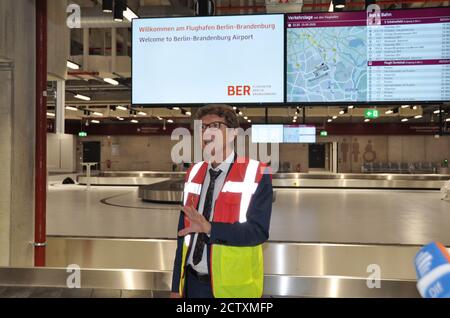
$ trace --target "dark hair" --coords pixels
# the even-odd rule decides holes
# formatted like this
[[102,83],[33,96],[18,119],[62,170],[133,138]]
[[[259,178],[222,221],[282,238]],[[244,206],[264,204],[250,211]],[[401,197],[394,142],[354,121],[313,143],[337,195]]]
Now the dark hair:
[[195,118],[199,120],[207,115],[216,115],[225,119],[225,122],[229,128],[239,128],[239,121],[238,117],[233,109],[229,105],[221,104],[210,104],[200,108],[196,113]]

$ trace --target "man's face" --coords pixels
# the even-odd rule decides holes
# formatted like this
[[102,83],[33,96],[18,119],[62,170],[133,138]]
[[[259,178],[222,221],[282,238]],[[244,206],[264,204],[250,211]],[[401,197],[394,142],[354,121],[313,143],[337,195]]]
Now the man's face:
[[226,158],[221,158],[227,153],[225,148],[230,146],[234,139],[232,131],[227,125],[225,119],[216,115],[210,114],[212,115],[207,115],[201,118],[202,124],[202,147],[203,151],[207,147],[211,149],[211,153],[215,158],[215,162],[221,162]]

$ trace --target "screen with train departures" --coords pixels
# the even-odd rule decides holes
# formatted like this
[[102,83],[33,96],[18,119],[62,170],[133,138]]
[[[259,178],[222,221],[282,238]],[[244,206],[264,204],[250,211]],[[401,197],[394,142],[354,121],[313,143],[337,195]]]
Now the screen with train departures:
[[413,101],[450,101],[450,8],[430,8],[403,10],[383,11],[366,16],[366,12],[353,12],[298,14],[288,14],[286,18],[287,38],[287,102],[380,102]]

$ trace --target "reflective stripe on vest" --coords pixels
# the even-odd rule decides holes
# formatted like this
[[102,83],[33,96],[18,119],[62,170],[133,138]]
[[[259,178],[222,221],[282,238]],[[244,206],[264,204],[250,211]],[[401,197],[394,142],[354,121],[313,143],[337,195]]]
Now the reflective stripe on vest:
[[237,182],[227,181],[223,187],[222,192],[242,193],[241,194],[240,209],[239,222],[243,223],[247,221],[247,217],[246,217],[251,198],[257,189],[258,183],[256,183],[256,176],[259,164],[259,162],[251,159],[248,164],[243,182]]
[[201,167],[204,162],[197,162],[192,168],[188,177],[188,179],[186,183],[185,184],[184,190],[183,205],[186,205],[188,194],[188,193],[192,193],[200,196],[202,184],[200,184],[192,182],[193,179],[197,174]]

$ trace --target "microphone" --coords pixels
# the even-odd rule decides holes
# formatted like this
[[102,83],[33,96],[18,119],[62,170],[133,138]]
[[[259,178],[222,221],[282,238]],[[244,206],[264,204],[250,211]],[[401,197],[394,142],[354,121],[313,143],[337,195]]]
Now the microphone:
[[421,249],[417,254],[414,261],[415,266],[418,279],[417,287],[419,292],[423,298],[450,298],[450,255],[444,245],[438,242],[433,242],[421,248]]

